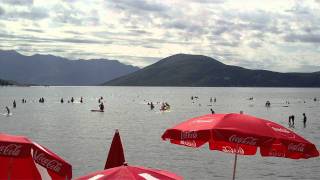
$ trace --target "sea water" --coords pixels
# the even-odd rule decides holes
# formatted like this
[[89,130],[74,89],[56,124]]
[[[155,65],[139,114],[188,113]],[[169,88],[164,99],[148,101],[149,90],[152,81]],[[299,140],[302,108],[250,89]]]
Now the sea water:
[[[115,129],[119,129],[128,164],[168,170],[180,175],[188,179],[232,179],[234,155],[216,151],[210,151],[207,144],[198,149],[171,144],[161,139],[162,133],[168,128],[190,118],[210,113],[210,107],[217,113],[242,112],[255,116],[273,121],[288,127],[288,115],[295,115],[295,126],[294,131],[313,143],[320,149],[320,88],[246,88],[168,87],[0,87],[0,132],[26,136],[48,148],[73,165],[73,177],[78,177],[97,170],[103,170],[109,148]],[[261,157],[259,150],[255,156],[238,156],[237,170],[236,175],[237,179],[320,179],[320,163],[319,158],[296,160],[281,158]],[[105,108],[105,113],[90,112],[91,109],[98,109],[98,100],[102,95]],[[172,106],[169,112],[163,112],[159,110],[162,102],[167,102]],[[303,128],[303,118],[302,113],[307,113],[307,127]],[[12,116],[6,116],[5,105],[12,110]],[[156,105],[154,110],[150,110],[147,102],[152,102]],[[12,108],[13,99],[17,101],[17,108]],[[271,107],[265,108],[265,101],[270,101]],[[37,101],[42,97],[46,100],[43,104]],[[72,96],[76,103],[68,103]],[[210,102],[210,97],[216,98],[216,102]],[[191,100],[191,96],[198,96],[198,99]],[[60,98],[64,98],[64,104],[60,103]],[[79,103],[81,96],[85,103]],[[26,99],[27,103],[22,103],[22,98]],[[253,100],[248,99],[253,96]]]

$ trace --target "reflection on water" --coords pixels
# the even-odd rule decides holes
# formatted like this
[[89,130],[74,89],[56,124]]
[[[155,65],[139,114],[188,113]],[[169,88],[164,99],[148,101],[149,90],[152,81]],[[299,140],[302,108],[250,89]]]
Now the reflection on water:
[[[169,170],[183,176],[187,179],[231,179],[234,156],[226,153],[209,150],[208,145],[195,149],[171,144],[161,140],[161,136],[165,129],[189,118],[209,113],[211,108],[217,113],[242,112],[274,121],[288,127],[288,115],[295,115],[295,126],[294,131],[301,135],[316,145],[319,150],[320,142],[320,101],[313,101],[314,97],[320,96],[320,89],[314,88],[307,89],[301,88],[216,88],[137,87],[0,87],[0,132],[14,134],[25,135],[55,152],[73,165],[74,178],[92,171],[103,169],[110,143],[115,129],[119,129],[125,150],[126,160],[129,164]],[[306,160],[295,160],[279,158],[262,158],[258,152],[256,156],[238,156],[237,179],[318,179],[320,175],[320,162],[318,157]],[[89,111],[93,109],[98,109],[98,100],[101,95],[104,99],[105,109],[104,113]],[[160,112],[161,102],[169,102],[171,111]],[[5,117],[5,106],[10,106],[13,116]],[[303,118],[302,113],[306,113],[308,119],[307,128],[303,128]],[[156,107],[152,111],[147,104],[151,100]],[[12,105],[13,98],[17,101],[17,108],[13,110]],[[37,103],[41,96],[45,98],[45,103]],[[66,103],[71,97],[75,98],[75,103]],[[271,107],[266,109],[265,105],[266,101],[270,101]],[[210,97],[216,97],[216,102],[210,102]],[[192,101],[190,96],[198,96],[199,98]],[[27,103],[20,103],[23,98],[27,99]],[[60,103],[60,98],[64,98],[64,104]],[[82,95],[84,103],[79,102]]]

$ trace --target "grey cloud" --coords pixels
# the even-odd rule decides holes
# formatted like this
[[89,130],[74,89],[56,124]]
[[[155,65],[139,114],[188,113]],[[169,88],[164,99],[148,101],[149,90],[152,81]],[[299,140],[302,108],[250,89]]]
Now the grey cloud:
[[68,30],[70,31],[64,31],[64,33],[72,34],[76,35],[80,35],[83,34],[77,31],[72,31]]
[[110,40],[115,44],[129,46],[139,46],[147,48],[155,48],[162,44],[182,44],[184,45],[188,43],[178,40],[172,39],[168,36],[156,38],[151,38],[150,35],[151,33],[147,31],[141,30],[134,30],[132,33],[129,29],[129,32],[118,32],[102,31],[92,32],[91,34],[96,37],[100,39],[106,39]]
[[38,7],[31,7],[26,10],[20,11],[16,10],[7,12],[4,16],[0,17],[1,18],[9,20],[23,19],[38,20],[40,20],[49,17],[48,11],[46,9]]
[[238,38],[240,37],[234,37],[231,39],[226,39],[221,36],[211,35],[207,36],[206,37],[213,46],[221,46],[234,47],[238,47],[241,43],[240,39]]
[[237,25],[235,23],[221,19],[215,21],[214,26],[212,26],[212,34],[215,35],[220,35],[225,32],[229,32],[235,29]]
[[218,46],[233,47],[237,47],[239,46],[241,42],[239,38],[237,37],[235,37],[231,39],[226,39],[222,36],[213,35],[209,35],[207,36],[206,37],[206,38],[210,43],[212,46]]
[[25,28],[22,30],[26,31],[39,33],[43,33],[44,31],[39,29],[35,29]]
[[156,11],[154,12],[165,11],[167,8],[168,7],[164,5],[159,3],[150,3],[149,1],[141,0],[118,0],[116,1],[112,1],[113,5],[117,8],[124,10],[139,11]]
[[21,6],[28,5],[33,5],[33,0],[2,0],[1,2],[6,4],[15,5],[23,5]]
[[300,66],[294,69],[291,70],[294,72],[319,72],[320,70],[320,66],[312,65],[300,65]]
[[85,39],[69,38],[65,38],[61,39],[47,39],[49,40],[61,42],[72,43],[77,43],[92,44],[110,44],[113,42],[111,41],[107,41],[93,40]]
[[290,9],[286,10],[286,12],[294,14],[305,15],[306,15],[310,14],[310,8],[306,6],[301,5],[304,4],[299,2],[295,5],[295,6]]
[[5,10],[0,6],[0,15],[1,17],[4,13],[5,15]]
[[165,20],[161,26],[161,28],[176,30],[180,31],[177,34],[187,40],[194,38],[200,38],[204,35],[208,33],[208,29],[207,27],[202,25],[201,23],[192,21],[192,20],[179,19],[176,19],[172,20]]
[[165,24],[164,23],[164,27],[168,28],[172,28],[184,30],[188,28],[189,27],[187,22],[179,21],[175,20],[177,21],[171,21]]
[[[117,32],[106,31],[108,30],[92,32],[91,34],[96,37],[104,39],[108,39],[121,40],[126,41],[130,40],[130,37],[145,36],[149,36],[153,33],[144,30],[138,29],[132,29],[125,32],[115,31]],[[140,39],[135,39],[135,41],[138,41],[142,39]]]
[[284,40],[288,42],[297,42],[314,43],[320,43],[320,34],[289,34],[285,36],[284,35]]
[[266,24],[273,20],[272,15],[270,12],[265,12],[267,11],[258,10],[260,11],[252,11],[240,12],[236,13],[237,17],[244,21],[253,23],[254,24]]
[[255,60],[241,59],[237,59],[234,64],[234,65],[250,69],[264,70],[273,69],[279,68],[277,62],[278,60],[271,59],[274,57],[270,57],[270,59],[268,59],[264,58],[257,60],[259,61]]
[[132,34],[137,35],[150,35],[153,33],[144,30],[136,29],[133,29],[129,30]]
[[121,19],[121,24],[124,24],[124,26],[138,26],[149,27],[156,24],[155,21],[156,18],[162,18],[166,16],[167,16],[167,11],[171,8],[167,5],[150,1],[142,0],[118,0],[116,1],[106,1],[107,6],[112,8],[113,10],[117,12],[122,11],[124,16]]
[[217,34],[220,34],[225,32],[236,31],[258,31],[266,33],[269,33],[278,34],[283,32],[278,28],[279,20],[283,18],[280,14],[268,12],[260,10],[259,11],[233,12],[235,11],[227,12],[223,13],[222,16],[224,18],[217,19],[215,23],[215,26],[213,26],[213,33],[215,29]]
[[262,43],[257,41],[253,41],[255,40],[251,41],[250,41],[248,45],[250,47],[254,49],[256,49],[262,46]]
[[112,44],[112,41],[105,41],[90,39],[80,39],[79,37],[69,38],[45,38],[33,36],[14,35],[10,34],[0,34],[0,38],[1,38],[6,41],[23,42],[43,43],[55,43],[59,42],[64,43],[86,44]]
[[[91,14],[85,14],[87,13],[81,11],[73,6],[73,4],[68,4],[64,5],[58,4],[53,9],[53,22],[56,23],[70,24],[77,25],[98,25],[100,24],[100,20],[98,16],[98,15],[93,12],[89,13]],[[61,25],[56,25],[59,26]]]

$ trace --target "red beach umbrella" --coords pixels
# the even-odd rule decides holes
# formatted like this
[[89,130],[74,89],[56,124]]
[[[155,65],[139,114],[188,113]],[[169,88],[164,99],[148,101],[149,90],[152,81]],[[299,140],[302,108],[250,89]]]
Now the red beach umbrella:
[[121,141],[120,135],[118,130],[116,130],[110,147],[109,152],[105,166],[104,170],[105,169],[107,169],[119,166],[122,166],[125,162],[124,152],[123,147]]
[[105,167],[105,170],[94,172],[88,175],[77,178],[77,180],[106,180],[104,179],[113,180],[182,180],[183,178],[173,173],[163,170],[153,169],[137,166],[128,166],[125,162],[124,152],[123,149],[119,132],[117,129],[112,141]]
[[17,136],[5,134],[0,133],[0,179],[32,179],[36,180],[41,179],[65,179],[72,179],[72,169],[71,165],[55,154],[46,148],[38,144],[33,142],[27,138],[23,136]]
[[182,180],[183,178],[173,173],[167,171],[155,169],[153,169],[137,166],[130,166],[125,165],[117,167],[108,169],[102,171],[98,171],[85,176],[81,177],[75,180],[107,180],[105,179],[112,180]]
[[306,140],[292,131],[276,123],[259,118],[243,114],[210,114],[190,119],[177,125],[172,128],[166,130],[162,136],[162,140],[170,140],[171,143],[193,147],[199,147],[208,142],[210,150],[217,150],[235,154],[235,158],[233,176],[233,180],[235,177],[236,163],[238,154],[243,155],[252,155],[256,154],[257,148],[260,147],[260,154],[263,156],[269,156],[296,159],[302,158],[306,159],[319,156],[319,153],[314,144]]

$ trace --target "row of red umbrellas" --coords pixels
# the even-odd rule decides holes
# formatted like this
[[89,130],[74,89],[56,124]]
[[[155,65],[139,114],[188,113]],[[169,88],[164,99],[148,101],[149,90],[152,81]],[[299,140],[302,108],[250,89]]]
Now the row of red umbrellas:
[[[57,180],[68,180],[72,178],[72,169],[71,165],[55,154],[46,148],[34,142],[23,136],[17,136],[0,133],[0,179],[28,179],[39,180],[41,179],[46,180],[50,179]],[[119,132],[116,130],[109,152],[105,167],[105,170],[99,171],[77,178],[79,180],[101,180],[103,179],[126,180],[182,180],[182,177],[168,171],[137,166],[130,166],[126,164],[122,145]]]
[[[252,155],[256,154],[258,147],[262,156],[278,157],[296,159],[306,159],[319,156],[319,152],[313,144],[289,129],[271,121],[243,114],[234,114],[210,114],[190,119],[166,130],[162,136],[162,140],[169,140],[171,143],[196,148],[208,143],[210,150],[216,150],[234,154],[235,158],[233,172],[233,179],[235,179],[237,159],[237,155]],[[0,133],[0,179],[72,179],[72,170],[71,165],[55,154],[46,148],[22,136],[14,136]],[[116,130],[109,152],[105,166],[105,170],[95,172],[77,179],[81,180],[88,179],[92,180],[105,179],[132,179],[143,180],[174,179],[178,180],[183,178],[171,172],[167,171],[137,166],[130,166],[125,163],[124,152],[118,130]]]

